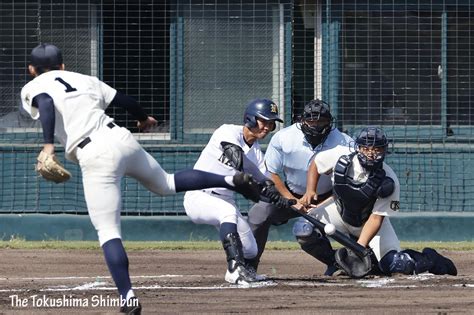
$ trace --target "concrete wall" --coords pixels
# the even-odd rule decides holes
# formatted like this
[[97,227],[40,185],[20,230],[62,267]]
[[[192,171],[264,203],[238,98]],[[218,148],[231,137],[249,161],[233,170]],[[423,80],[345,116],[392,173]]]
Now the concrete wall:
[[[13,237],[28,240],[97,240],[97,235],[87,215],[74,215],[62,214],[58,215],[36,214],[7,214],[0,216],[0,234],[2,240],[8,240]],[[427,214],[403,214],[391,219],[401,241],[474,241],[474,233],[472,227],[474,223],[474,215],[469,214],[435,213]],[[185,216],[128,216],[122,218],[122,232],[124,240],[133,241],[187,241],[218,240],[218,232],[214,227],[206,225],[198,225],[193,223]],[[294,240],[291,232],[293,220],[287,224],[271,228],[269,240],[277,240],[290,241]]]

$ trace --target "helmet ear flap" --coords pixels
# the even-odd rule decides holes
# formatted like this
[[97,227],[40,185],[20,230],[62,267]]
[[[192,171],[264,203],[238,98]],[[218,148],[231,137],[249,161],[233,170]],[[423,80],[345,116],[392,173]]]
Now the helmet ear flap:
[[244,121],[244,125],[248,128],[253,128],[257,126],[256,116],[245,115]]
[[244,125],[248,128],[253,128],[258,126],[257,118],[267,121],[276,121],[283,122],[278,115],[278,108],[276,104],[272,100],[266,99],[255,99],[248,104],[244,114]]

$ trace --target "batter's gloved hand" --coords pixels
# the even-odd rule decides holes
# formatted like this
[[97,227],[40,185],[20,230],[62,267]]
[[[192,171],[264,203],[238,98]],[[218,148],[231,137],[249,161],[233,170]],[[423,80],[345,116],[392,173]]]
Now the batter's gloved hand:
[[261,188],[257,181],[253,179],[252,175],[245,173],[238,172],[233,176],[234,190],[242,195],[246,198],[256,202],[260,201],[260,192]]
[[262,188],[260,193],[261,195],[261,200],[271,203],[279,207],[280,208],[286,208],[290,207],[295,204],[296,204],[296,200],[292,199],[287,199],[282,196],[281,195],[276,188],[274,184],[271,180],[267,180],[262,183],[261,184]]
[[52,181],[56,183],[61,183],[66,181],[71,178],[71,173],[63,167],[61,163],[57,160],[54,154],[49,154],[43,151],[41,151],[37,158],[38,162],[36,166],[36,170],[45,180]]
[[335,257],[336,263],[338,267],[346,272],[346,274],[352,278],[362,278],[368,274],[372,269],[372,265],[371,254],[372,252],[369,248],[366,253],[362,256],[357,255],[355,252],[345,247],[338,249],[335,253]]

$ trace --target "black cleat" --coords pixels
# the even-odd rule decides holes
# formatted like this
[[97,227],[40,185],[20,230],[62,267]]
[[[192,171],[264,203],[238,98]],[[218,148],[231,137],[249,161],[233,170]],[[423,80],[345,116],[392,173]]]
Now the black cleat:
[[234,260],[233,260],[229,263],[233,266],[229,268],[228,268],[225,275],[225,281],[229,282],[230,283],[239,285],[248,286],[253,282],[259,281],[261,281],[256,279],[256,274],[252,273],[251,271],[247,269],[247,267],[238,263]]
[[260,194],[261,188],[259,184],[253,179],[252,175],[244,173],[239,172],[233,176],[233,182],[235,186],[234,189],[237,192],[241,194],[246,198],[256,202],[260,201]]
[[136,297],[132,297],[124,304],[126,305],[121,306],[120,311],[120,313],[124,313],[128,315],[140,315],[141,313],[142,308],[141,305]]
[[344,271],[334,264],[332,265],[328,265],[326,271],[324,272],[324,276],[335,277],[343,276],[347,276],[347,275]]
[[428,270],[429,272],[437,275],[441,275],[446,274],[456,276],[457,274],[457,269],[452,261],[438,253],[437,251],[431,248],[424,248],[422,252],[429,260],[433,262],[433,266]]

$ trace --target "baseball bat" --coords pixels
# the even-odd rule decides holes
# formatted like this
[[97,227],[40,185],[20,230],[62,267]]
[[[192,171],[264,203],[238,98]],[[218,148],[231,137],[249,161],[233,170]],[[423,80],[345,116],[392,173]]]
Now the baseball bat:
[[[350,249],[358,255],[363,257],[369,255],[370,255],[370,250],[357,243],[356,241],[337,230],[331,235],[327,235],[330,237],[344,246]],[[289,208],[290,208],[311,223],[317,228],[324,234],[326,235],[324,231],[325,224],[317,219],[307,214],[299,212],[292,204]]]

